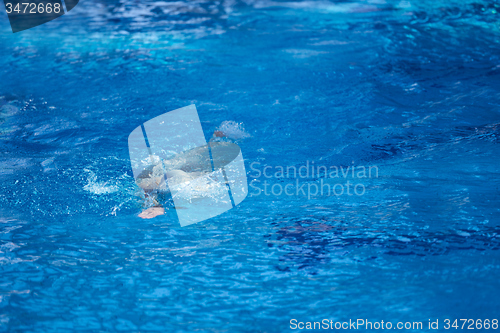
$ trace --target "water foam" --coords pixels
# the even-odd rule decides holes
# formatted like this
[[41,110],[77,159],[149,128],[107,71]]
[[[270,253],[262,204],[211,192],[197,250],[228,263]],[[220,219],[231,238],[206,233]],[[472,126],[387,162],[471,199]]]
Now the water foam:
[[84,187],[84,191],[85,190],[94,194],[100,195],[113,193],[118,191],[118,186],[114,185],[108,185],[108,182],[99,182],[98,183],[96,174],[90,170],[86,169],[83,170],[89,173],[89,175],[87,179],[87,183]]
[[237,140],[238,139],[242,139],[250,137],[250,135],[245,131],[243,123],[238,123],[234,121],[224,121],[219,127],[217,130],[222,132],[228,138]]

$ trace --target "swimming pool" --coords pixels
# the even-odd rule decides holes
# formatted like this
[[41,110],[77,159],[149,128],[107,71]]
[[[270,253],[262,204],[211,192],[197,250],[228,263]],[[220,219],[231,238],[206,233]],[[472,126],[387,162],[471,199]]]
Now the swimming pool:
[[[499,319],[500,217],[500,145],[500,49],[499,2],[493,1],[361,1],[355,2],[242,0],[155,2],[86,0],[60,19],[13,35],[4,11],[0,16],[0,326],[3,331],[48,332],[90,331],[231,332],[292,332],[290,320],[343,322],[360,318],[373,321],[418,322],[438,321],[441,329],[445,319]],[[243,154],[250,186],[247,198],[235,208],[209,220],[181,229],[174,209],[148,221],[137,217],[141,209],[128,155],[127,137],[134,128],[157,115],[195,103],[207,139],[223,122],[234,121],[246,135],[237,141]],[[315,195],[304,190],[310,185],[349,180],[364,187],[364,194]],[[291,171],[313,165],[340,170],[337,178],[323,174],[276,174],[280,166]],[[343,176],[341,171],[360,166],[377,168],[372,177]],[[288,185],[289,195],[278,191]]]

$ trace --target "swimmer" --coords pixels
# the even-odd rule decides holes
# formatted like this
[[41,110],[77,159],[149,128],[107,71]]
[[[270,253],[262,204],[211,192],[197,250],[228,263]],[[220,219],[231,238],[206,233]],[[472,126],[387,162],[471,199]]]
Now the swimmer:
[[[140,174],[136,180],[138,185],[144,192],[145,201],[142,206],[153,206],[143,210],[138,216],[144,219],[150,219],[165,214],[165,209],[162,203],[165,202],[170,192],[165,181],[164,174],[169,181],[169,185],[173,186],[180,185],[200,177],[212,171],[212,166],[207,146],[201,146],[179,154],[172,158],[163,161],[157,156],[151,155],[151,166]],[[213,134],[209,142],[225,141],[229,139],[238,139],[242,136],[228,134],[224,131],[218,128]],[[200,188],[201,192],[204,189]]]
[[[139,218],[148,219],[164,214],[165,210],[162,204],[166,199],[169,192],[168,187],[165,183],[165,179],[163,175],[163,167],[165,166],[172,165],[173,160],[167,160],[162,163],[158,160],[156,165],[152,169],[145,170],[138,178],[138,185],[144,192],[145,200],[144,205],[153,204],[153,206],[146,209],[139,214]],[[171,184],[179,184],[187,182],[201,176],[205,173],[200,171],[196,172],[187,172],[182,170],[183,164],[182,162],[175,161],[173,162],[179,166],[179,169],[170,170],[165,173]],[[196,156],[197,151],[190,151],[190,155]],[[186,166],[192,166],[192,164],[184,160]],[[165,190],[161,190],[161,188],[165,188]]]

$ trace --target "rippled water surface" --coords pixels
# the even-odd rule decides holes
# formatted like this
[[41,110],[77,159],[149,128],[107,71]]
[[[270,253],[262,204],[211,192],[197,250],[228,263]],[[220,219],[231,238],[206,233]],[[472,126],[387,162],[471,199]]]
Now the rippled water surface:
[[[306,321],[328,319],[339,321],[361,318],[377,321],[422,321],[461,318],[499,318],[500,259],[500,3],[496,1],[280,1],[258,0],[195,1],[83,1],[71,13],[44,25],[13,35],[5,12],[0,13],[0,331],[51,332],[90,331],[229,332],[288,332],[290,318]],[[204,222],[181,228],[174,210],[149,221],[138,218],[141,207],[129,162],[127,137],[135,127],[159,114],[195,103],[207,138],[225,121],[241,123],[246,134],[238,139],[247,168],[249,182],[257,177],[251,166],[304,166],[307,162],[327,166],[377,165],[379,176],[361,180],[367,191],[361,196],[251,195],[234,209]],[[322,177],[312,176],[306,179],[271,177],[268,184],[319,184]]]

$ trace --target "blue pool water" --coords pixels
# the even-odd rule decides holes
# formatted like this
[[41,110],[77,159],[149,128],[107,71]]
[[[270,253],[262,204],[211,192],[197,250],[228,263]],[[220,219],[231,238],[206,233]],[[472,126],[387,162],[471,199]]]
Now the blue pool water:
[[[500,80],[500,2],[482,0],[339,1],[203,0],[169,2],[84,0],[67,15],[38,27],[13,35],[5,12],[0,12],[0,331],[20,332],[122,331],[137,332],[290,332],[290,319],[301,321],[365,319],[375,321],[407,322],[463,318],[500,320]],[[143,220],[128,155],[127,137],[134,128],[157,115],[195,103],[207,138],[225,121],[239,122],[249,137],[239,140],[250,182],[264,166],[305,166],[307,162],[325,166],[377,166],[379,176],[360,180],[367,191],[361,196],[253,195],[255,188],[239,206],[210,220],[181,228],[173,209],[155,219]],[[286,177],[258,178],[272,185],[320,184],[322,176]]]

